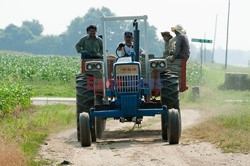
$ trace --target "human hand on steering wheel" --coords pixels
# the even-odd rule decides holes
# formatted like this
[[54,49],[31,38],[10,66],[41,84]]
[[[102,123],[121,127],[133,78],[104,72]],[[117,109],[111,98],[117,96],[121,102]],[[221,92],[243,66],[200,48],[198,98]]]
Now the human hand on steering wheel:
[[120,58],[122,57],[121,53],[119,56],[118,51],[121,51],[122,49],[125,45],[124,43],[120,43],[117,48],[116,51],[116,55],[119,59]]
[[121,43],[117,46],[120,48],[124,47],[126,45],[123,43]]

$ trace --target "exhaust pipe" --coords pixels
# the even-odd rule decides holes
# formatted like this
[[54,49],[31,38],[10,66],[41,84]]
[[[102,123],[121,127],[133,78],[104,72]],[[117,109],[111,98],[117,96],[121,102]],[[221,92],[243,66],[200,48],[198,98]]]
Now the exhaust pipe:
[[134,40],[133,45],[136,56],[135,54],[135,61],[139,62],[139,56],[140,52],[139,49],[140,51],[139,41],[139,37],[140,31],[138,29],[138,23],[136,18],[133,23],[133,27],[135,27],[134,34]]

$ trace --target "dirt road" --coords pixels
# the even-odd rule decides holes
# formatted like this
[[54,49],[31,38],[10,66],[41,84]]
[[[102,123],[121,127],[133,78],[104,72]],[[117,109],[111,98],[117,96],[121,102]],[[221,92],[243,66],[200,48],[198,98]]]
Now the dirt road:
[[[107,121],[107,126],[102,139],[97,141],[97,143],[93,143],[91,147],[86,148],[82,148],[76,138],[76,129],[67,130],[58,134],[51,135],[47,140],[45,145],[43,145],[40,151],[40,159],[47,159],[55,161],[55,165],[59,164],[65,160],[70,162],[72,165],[81,166],[92,166],[96,165],[99,166],[106,165],[110,166],[115,165],[133,165],[137,166],[140,165],[145,166],[152,165],[185,166],[198,165],[196,166],[205,165],[209,166],[212,165],[249,165],[250,161],[249,155],[239,154],[223,154],[219,149],[215,149],[210,143],[199,143],[187,145],[182,144],[182,140],[179,145],[169,145],[168,142],[163,142],[161,138],[160,123],[160,117],[155,117],[153,118],[146,118],[144,122],[140,128],[136,127],[132,132],[133,124],[131,123],[126,123],[122,124],[117,121],[111,120]],[[202,118],[199,111],[191,110],[182,110],[182,125],[184,129],[196,124]]]

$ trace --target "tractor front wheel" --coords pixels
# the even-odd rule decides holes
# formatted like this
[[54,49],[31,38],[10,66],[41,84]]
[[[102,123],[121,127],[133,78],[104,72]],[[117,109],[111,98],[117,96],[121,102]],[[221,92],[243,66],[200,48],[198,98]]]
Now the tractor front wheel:
[[92,146],[91,145],[92,141],[91,134],[90,125],[90,121],[89,114],[85,112],[82,112],[80,115],[79,119],[80,125],[80,140],[82,147]]
[[169,110],[168,111],[168,138],[169,144],[178,144],[179,142],[180,137],[181,133],[181,121],[180,112],[176,109],[171,109]]

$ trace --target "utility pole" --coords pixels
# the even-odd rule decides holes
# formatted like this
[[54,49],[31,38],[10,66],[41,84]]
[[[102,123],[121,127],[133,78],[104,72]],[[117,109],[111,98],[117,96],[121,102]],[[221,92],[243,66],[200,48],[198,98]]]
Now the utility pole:
[[214,63],[214,59],[215,47],[216,38],[217,28],[217,23],[218,15],[216,14],[215,26],[214,37],[213,46],[212,59],[212,63]]
[[202,73],[203,59],[203,43],[201,43],[200,52],[200,79],[199,84],[201,84],[202,80]]
[[199,81],[201,85],[202,79],[202,72],[203,58],[204,54],[203,49],[203,43],[205,46],[205,43],[212,43],[212,40],[206,39],[202,39],[192,38],[191,41],[194,42],[199,42],[201,44],[200,51],[200,81]]
[[[203,58],[203,62],[206,63],[207,62],[206,53],[206,43],[204,43],[204,49]],[[206,31],[204,34],[204,39],[206,39]]]
[[229,24],[230,18],[229,20],[230,16],[230,0],[228,0],[228,12],[227,27],[227,33],[226,42],[226,46],[225,61],[225,69],[227,69],[227,65],[228,51],[228,44],[229,30]]

